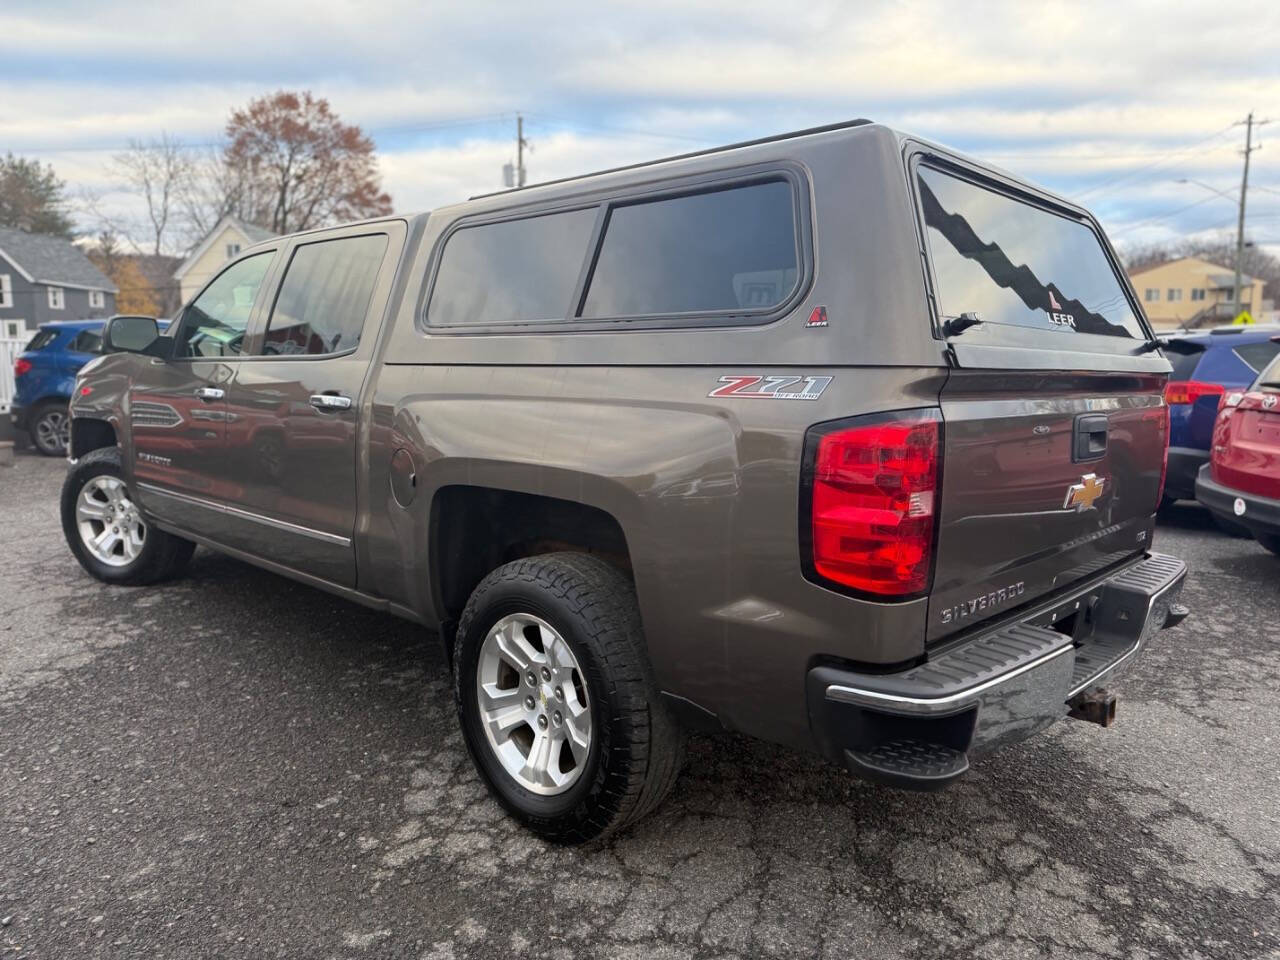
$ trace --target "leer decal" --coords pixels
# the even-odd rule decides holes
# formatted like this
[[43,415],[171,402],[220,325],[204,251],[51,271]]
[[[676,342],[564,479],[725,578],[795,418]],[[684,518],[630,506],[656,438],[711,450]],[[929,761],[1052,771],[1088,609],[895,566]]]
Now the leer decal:
[[719,378],[720,386],[712,390],[707,396],[715,398],[775,399],[780,400],[817,400],[833,379],[829,376],[771,376],[749,375],[727,375]]

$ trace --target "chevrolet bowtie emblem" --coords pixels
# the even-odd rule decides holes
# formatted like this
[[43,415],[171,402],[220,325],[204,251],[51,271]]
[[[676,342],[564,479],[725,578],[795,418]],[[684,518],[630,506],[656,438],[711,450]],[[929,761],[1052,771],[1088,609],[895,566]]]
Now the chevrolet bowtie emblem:
[[1094,508],[1096,500],[1103,494],[1106,483],[1105,479],[1091,473],[1083,476],[1079,482],[1070,486],[1064,501],[1064,509],[1073,507],[1079,512]]

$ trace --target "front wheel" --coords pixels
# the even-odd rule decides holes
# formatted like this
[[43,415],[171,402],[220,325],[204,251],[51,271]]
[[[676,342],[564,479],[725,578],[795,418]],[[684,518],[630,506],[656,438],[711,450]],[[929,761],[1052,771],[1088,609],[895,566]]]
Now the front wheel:
[[112,447],[92,451],[70,467],[63,484],[60,507],[64,535],[73,554],[86,571],[103,582],[125,585],[143,585],[179,575],[185,568],[195,548],[194,543],[149,526],[122,478],[119,449]]
[[683,736],[660,698],[647,661],[633,585],[621,572],[592,556],[561,552],[514,561],[495,570],[475,589],[459,621],[454,654],[456,700],[465,740],[476,767],[498,801],[523,824],[551,841],[576,844],[608,835],[636,821],[656,807],[674,785],[683,757]]

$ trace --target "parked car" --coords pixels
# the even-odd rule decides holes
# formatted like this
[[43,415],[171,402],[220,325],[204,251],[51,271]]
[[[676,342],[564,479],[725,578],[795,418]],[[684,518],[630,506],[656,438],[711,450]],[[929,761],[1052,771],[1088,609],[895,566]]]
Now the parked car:
[[1200,469],[1196,485],[1197,498],[1215,515],[1246,528],[1258,542],[1272,552],[1280,556],[1280,356],[1276,356],[1246,391],[1232,391],[1223,397],[1214,428],[1210,462]]
[[1280,343],[1274,341],[1280,327],[1260,326],[1230,326],[1199,332],[1181,333],[1163,338],[1163,350],[1174,366],[1165,394],[1170,413],[1170,451],[1165,493],[1166,500],[1194,499],[1197,474],[1209,459],[1212,437],[1221,399],[1228,392],[1247,389],[1280,351]]
[[[455,675],[454,700],[470,756],[497,800],[529,827],[560,842],[595,838],[643,817],[674,784],[686,729],[730,729],[825,756],[860,777],[909,789],[939,789],[965,774],[972,756],[1027,737],[1065,715],[1110,724],[1116,702],[1104,686],[1161,627],[1177,622],[1184,563],[1149,551],[1167,451],[1166,382],[1170,368],[1097,221],[1081,207],[943,148],[862,120],[513,191],[437,210],[273,239],[246,250],[213,278],[163,337],[149,320],[116,318],[105,333],[114,353],[83,369],[72,406],[72,456],[60,503],[67,543],[87,572],[108,583],[145,584],[180,573],[197,542],[437,630]],[[280,438],[263,453],[254,438]]]
[[15,396],[10,412],[15,429],[28,432],[35,448],[46,456],[65,456],[69,442],[70,420],[67,409],[76,374],[88,362],[101,353],[103,320],[55,321],[42,324],[14,364]]

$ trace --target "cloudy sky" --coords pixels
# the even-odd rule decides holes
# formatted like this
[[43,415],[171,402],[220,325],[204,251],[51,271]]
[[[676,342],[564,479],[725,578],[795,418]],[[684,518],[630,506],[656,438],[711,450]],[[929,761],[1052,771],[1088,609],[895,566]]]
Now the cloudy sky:
[[425,209],[501,186],[501,166],[513,158],[515,111],[525,115],[531,182],[854,117],[868,117],[954,146],[1029,177],[1094,209],[1122,247],[1200,232],[1233,232],[1236,212],[1231,200],[1179,179],[1193,179],[1234,196],[1239,184],[1244,128],[1233,125],[1252,110],[1277,122],[1262,129],[1251,177],[1249,234],[1261,243],[1280,246],[1280,2],[983,3],[977,2],[754,3],[750,0],[646,0],[642,3],[448,3],[346,0],[173,2],[6,0],[0,10],[0,35],[8,39],[0,63],[0,149],[50,161],[76,194],[93,191],[109,209],[128,214],[132,201],[106,171],[108,157],[129,140],[169,132],[196,147],[216,141],[232,108],[273,89],[307,89],[327,98],[343,119],[361,125],[377,143],[385,184],[400,211]]

